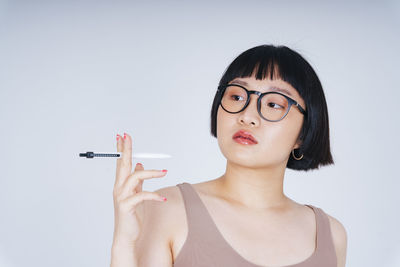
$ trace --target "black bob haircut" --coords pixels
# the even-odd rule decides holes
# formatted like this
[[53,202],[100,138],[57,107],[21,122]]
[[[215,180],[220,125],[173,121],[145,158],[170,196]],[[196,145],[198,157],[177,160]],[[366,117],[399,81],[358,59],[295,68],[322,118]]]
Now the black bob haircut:
[[[311,66],[300,54],[285,46],[261,45],[249,49],[240,54],[228,67],[225,71],[219,83],[220,86],[227,84],[236,78],[251,77],[254,70],[256,79],[260,80],[265,79],[269,76],[271,80],[276,79],[280,79],[288,83],[296,89],[305,102],[307,113],[305,116],[299,138],[302,142],[300,148],[294,151],[297,158],[303,154],[302,160],[297,160],[290,154],[286,167],[295,170],[302,170],[306,171],[319,168],[319,166],[334,164],[330,149],[329,128],[328,111],[325,97],[321,83],[317,75]],[[212,105],[211,114],[211,132],[212,136],[217,137],[217,114],[221,98],[221,93],[217,91]]]

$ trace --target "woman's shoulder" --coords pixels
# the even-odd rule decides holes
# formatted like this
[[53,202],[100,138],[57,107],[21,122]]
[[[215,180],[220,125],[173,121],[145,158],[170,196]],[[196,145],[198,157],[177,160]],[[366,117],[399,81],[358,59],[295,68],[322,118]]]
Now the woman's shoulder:
[[177,185],[171,185],[173,186],[169,186],[163,187],[155,191],[156,193],[166,197],[167,198],[167,202],[172,204],[176,204],[181,201],[180,192],[179,192],[180,190]]
[[166,201],[149,200],[141,201],[138,205],[136,209],[139,219],[143,227],[142,232],[146,239],[150,239],[150,236],[157,236],[157,242],[164,244],[168,244],[169,247],[171,247],[172,242],[178,229],[184,221],[185,212],[181,195],[177,186],[165,186],[152,192],[167,198]]
[[167,201],[163,202],[155,202],[152,206],[153,211],[158,214],[163,220],[167,224],[169,224],[169,227],[179,224],[179,218],[184,218],[185,214],[185,209],[182,195],[178,186],[176,185],[169,186],[163,187],[153,192],[158,194],[167,198]]
[[338,266],[345,266],[346,257],[347,245],[347,232],[344,226],[338,219],[324,211],[320,208],[327,217],[328,217],[333,241],[335,248],[336,253],[338,262]]
[[180,190],[176,184],[171,186],[166,186],[158,189],[154,191],[156,193],[161,196],[166,197],[167,200],[164,202],[159,202],[155,201],[146,207],[146,208],[150,209],[160,217],[164,220],[165,223],[177,221],[176,220],[178,213],[182,213],[184,207],[183,200],[181,195]]
[[[172,260],[173,253],[172,248],[173,241],[176,235],[177,227],[181,226],[184,221],[182,219],[184,215],[184,209],[180,207],[181,201],[179,198],[179,188],[176,186],[167,186],[154,191],[158,195],[166,197],[168,201],[148,200],[142,201],[137,205],[136,210],[137,215],[142,228],[137,242],[138,252],[141,256],[140,258],[141,262],[146,262],[146,267],[150,261],[152,266],[157,260],[157,265],[161,260]],[[160,256],[156,259],[151,259],[155,252]]]
[[330,227],[334,241],[338,244],[346,242],[347,238],[347,232],[343,224],[338,219],[324,211],[323,209],[318,207],[326,216],[329,220]]
[[[178,184],[175,185],[163,187],[153,192],[155,192],[166,197],[170,204],[169,206],[171,207],[175,205],[179,205],[183,207],[183,197],[180,190],[178,186]],[[209,182],[201,182],[199,183],[190,183],[190,186],[194,189],[195,189],[196,193],[202,195],[209,190],[205,187],[207,186]],[[184,183],[188,183],[186,182],[181,182]]]
[[[152,213],[157,214],[157,217],[162,218],[166,227],[166,228],[170,229],[171,238],[178,232],[182,229],[186,223],[186,212],[184,200],[181,190],[178,186],[178,184],[170,186],[166,186],[154,191],[156,193],[167,198],[167,201],[163,202],[159,202],[155,201],[147,206],[147,208],[152,210]],[[205,182],[194,184],[190,183],[191,187],[195,190],[198,195],[203,195],[203,193],[208,191],[202,187],[208,184]]]

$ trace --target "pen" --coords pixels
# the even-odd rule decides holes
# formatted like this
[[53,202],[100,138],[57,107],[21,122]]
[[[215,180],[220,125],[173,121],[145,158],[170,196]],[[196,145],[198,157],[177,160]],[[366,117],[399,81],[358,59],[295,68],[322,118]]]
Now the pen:
[[[121,152],[88,152],[84,153],[79,153],[79,156],[88,158],[101,157],[121,158],[123,153]],[[158,158],[162,159],[163,158],[169,158],[172,156],[171,155],[159,153],[133,153],[132,158]]]

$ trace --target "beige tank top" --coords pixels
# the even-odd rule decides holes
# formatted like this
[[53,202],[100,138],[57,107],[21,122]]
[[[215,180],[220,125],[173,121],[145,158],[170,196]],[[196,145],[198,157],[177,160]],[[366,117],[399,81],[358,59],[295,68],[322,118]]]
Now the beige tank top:
[[[188,234],[183,246],[177,256],[173,266],[176,267],[258,267],[268,267],[254,264],[248,261],[235,251],[220,233],[208,211],[198,194],[191,184],[185,182],[177,185],[181,192],[184,202],[186,212],[188,228]],[[282,266],[280,267],[337,267],[336,255],[330,229],[329,219],[322,209],[311,205],[306,205],[313,209],[316,219],[317,230],[316,248],[312,255],[303,261],[297,264]]]

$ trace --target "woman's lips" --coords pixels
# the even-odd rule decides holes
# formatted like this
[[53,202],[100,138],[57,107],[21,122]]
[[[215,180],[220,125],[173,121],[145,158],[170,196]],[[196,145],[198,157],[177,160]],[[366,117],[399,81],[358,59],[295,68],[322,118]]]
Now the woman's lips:
[[238,138],[234,138],[234,141],[240,144],[251,145],[257,144],[251,140],[247,138],[241,137],[236,137]]
[[237,142],[243,144],[256,144],[258,143],[256,139],[255,139],[251,133],[243,130],[239,130],[234,134],[232,138]]
[[239,143],[244,144],[255,144],[259,143],[257,141],[251,133],[244,130],[239,130],[232,136],[233,140],[234,140]]

